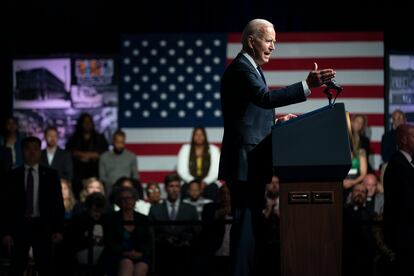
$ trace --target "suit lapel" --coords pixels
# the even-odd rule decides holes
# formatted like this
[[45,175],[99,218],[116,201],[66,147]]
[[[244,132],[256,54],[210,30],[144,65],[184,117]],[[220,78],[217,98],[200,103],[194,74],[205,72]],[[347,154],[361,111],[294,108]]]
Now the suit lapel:
[[57,148],[53,157],[52,162],[50,165],[51,167],[55,167],[57,164],[60,152],[59,154],[59,148]]
[[167,221],[169,220],[169,215],[167,205],[167,204],[165,201],[161,204],[163,204],[163,208],[161,208],[161,219]]
[[240,54],[239,52],[238,57],[241,61],[242,62],[246,63],[248,65],[252,72],[254,72],[260,81],[263,82],[264,86],[267,86],[266,82],[264,78],[264,74],[263,77],[259,72],[247,58],[241,53]]

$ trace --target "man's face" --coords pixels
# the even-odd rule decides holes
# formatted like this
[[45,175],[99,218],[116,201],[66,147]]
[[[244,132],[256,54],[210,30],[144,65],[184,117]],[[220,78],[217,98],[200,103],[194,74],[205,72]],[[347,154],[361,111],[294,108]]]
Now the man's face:
[[57,146],[58,138],[58,133],[54,130],[48,130],[45,137],[48,147],[52,147],[52,148]]
[[181,190],[181,186],[179,181],[173,181],[168,184],[166,189],[168,198],[170,201],[174,201],[177,200],[180,194]]
[[113,139],[113,145],[116,152],[122,152],[124,150],[125,146],[125,137],[121,135],[116,135]]
[[188,188],[188,193],[191,199],[193,200],[197,200],[201,195],[201,188],[199,183],[191,183],[191,184]]
[[269,62],[271,54],[275,48],[274,45],[276,41],[276,34],[274,29],[270,26],[266,26],[262,28],[262,33],[257,36],[252,36],[249,42],[253,50],[253,57],[256,63],[259,65]]
[[41,149],[39,144],[37,143],[31,142],[33,143],[28,143],[24,146],[23,151],[23,158],[26,164],[30,165],[34,165],[39,163],[41,155]]
[[360,206],[362,206],[366,201],[367,196],[367,192],[366,188],[362,185],[355,185],[352,191],[352,201],[355,205]]
[[392,114],[392,118],[393,124],[394,129],[398,128],[399,125],[400,127],[400,125],[405,123],[406,121],[403,114],[400,112],[396,112]]
[[368,175],[364,178],[363,183],[363,184],[368,191],[368,196],[372,196],[376,193],[377,187],[377,180],[375,176],[371,175]]
[[274,176],[272,177],[272,181],[266,185],[266,190],[273,193],[277,193],[279,190],[279,181],[278,177]]

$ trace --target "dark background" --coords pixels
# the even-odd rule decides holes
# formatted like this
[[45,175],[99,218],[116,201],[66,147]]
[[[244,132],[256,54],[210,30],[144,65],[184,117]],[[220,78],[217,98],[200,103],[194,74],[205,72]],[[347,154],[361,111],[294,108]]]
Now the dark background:
[[0,4],[1,32],[2,36],[0,44],[0,80],[1,86],[0,115],[2,120],[12,112],[11,99],[11,61],[13,57],[57,56],[71,53],[82,54],[117,54],[119,50],[119,35],[125,33],[166,32],[241,32],[245,24],[253,18],[266,18],[274,24],[277,32],[336,31],[384,31],[386,53],[390,51],[414,51],[413,27],[412,19],[414,15],[410,11],[408,1],[387,1],[389,2],[356,0],[342,1],[318,1],[292,0],[288,1],[266,0],[172,0],[168,1],[146,0],[115,0],[106,2],[101,0],[41,0],[33,1],[13,0],[3,0]]

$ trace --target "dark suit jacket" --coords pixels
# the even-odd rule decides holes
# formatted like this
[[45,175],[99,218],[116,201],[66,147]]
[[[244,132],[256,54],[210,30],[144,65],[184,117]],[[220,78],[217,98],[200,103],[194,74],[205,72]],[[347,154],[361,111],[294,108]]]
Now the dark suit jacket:
[[73,176],[73,166],[71,157],[69,152],[66,151],[59,148],[57,148],[51,165],[49,165],[47,155],[47,151],[46,149],[42,151],[40,164],[44,166],[53,168],[53,169],[57,170],[61,179],[65,179],[71,181]]
[[383,162],[388,162],[392,155],[397,149],[396,136],[396,131],[393,129],[384,133],[381,140],[381,154]]
[[[161,242],[171,237],[176,239],[182,242],[189,242],[193,239],[194,235],[197,231],[195,225],[179,225],[175,226],[169,225],[161,225],[155,226],[156,238]],[[194,206],[187,204],[183,202],[180,202],[178,212],[176,217],[176,221],[198,221],[198,214]],[[153,205],[150,210],[149,217],[152,221],[170,221],[167,207],[167,203],[165,201],[160,204]]]
[[[40,221],[41,226],[45,234],[63,231],[64,215],[64,208],[61,190],[61,186],[57,171],[43,166],[39,165],[39,199]],[[3,235],[20,235],[24,234],[25,206],[25,180],[24,165],[10,171],[7,176],[5,183],[5,191],[1,206],[7,210],[1,222],[5,224],[1,226]]]
[[413,201],[414,195],[414,169],[400,151],[396,151],[392,156],[388,163],[384,176],[384,233],[387,244],[395,250],[404,249],[408,249],[412,250],[414,247],[414,205]]
[[222,78],[221,85],[221,104],[224,121],[224,134],[222,143],[219,174],[219,179],[229,181],[238,180],[239,161],[241,150],[246,146],[250,150],[261,141],[264,137],[270,133],[273,122],[274,112],[273,108],[280,107],[295,103],[301,102],[306,100],[301,82],[276,90],[269,90],[260,75],[245,56],[239,54],[227,68]]

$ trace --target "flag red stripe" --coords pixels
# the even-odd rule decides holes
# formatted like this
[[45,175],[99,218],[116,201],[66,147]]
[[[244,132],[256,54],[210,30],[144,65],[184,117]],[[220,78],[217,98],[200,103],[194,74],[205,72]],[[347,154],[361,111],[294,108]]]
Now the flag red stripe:
[[158,171],[144,172],[140,171],[139,173],[141,182],[146,183],[151,182],[149,181],[154,181],[159,183],[163,183],[165,178],[168,174],[174,173],[174,171]]
[[[139,156],[147,156],[168,155],[177,155],[183,143],[150,143],[152,144],[146,143],[127,143],[126,148],[135,154]],[[220,148],[222,144],[218,143],[212,143],[214,144]]]
[[[334,68],[335,70],[346,69],[350,69],[354,70],[361,69],[376,69],[383,70],[384,66],[384,57],[355,57],[333,58],[279,58],[277,57],[270,59],[270,61],[262,66],[264,70],[284,70],[282,71],[291,70],[311,70],[314,62],[317,62],[319,68]],[[229,65],[233,59],[228,57],[227,61],[227,65]]]
[[[364,114],[367,118],[368,125],[369,127],[372,126],[380,127],[384,126],[384,114]],[[278,118],[280,116],[287,115],[285,114],[281,113],[277,113]],[[301,115],[301,113],[294,113],[297,115]],[[350,114],[351,117],[354,114]]]
[[[384,32],[305,32],[285,33],[281,32],[276,34],[276,38],[277,42],[326,42],[349,41],[384,41]],[[241,33],[229,33],[228,36],[228,42],[233,43],[237,43],[241,41]]]
[[371,154],[381,154],[381,142],[371,142],[370,145],[370,150]]
[[[132,144],[127,144],[126,147],[132,152],[138,156],[177,156],[182,144],[179,143],[175,144],[159,144],[161,143],[147,144],[134,143]],[[372,153],[380,153],[380,142],[371,142]],[[220,147],[220,144],[214,144],[219,147]]]
[[183,144],[170,144],[156,143],[152,144],[138,143],[134,143],[132,144],[128,144],[127,143],[126,148],[134,153],[139,156],[163,155],[177,155],[182,145]]
[[[339,96],[339,98],[378,98],[383,99],[384,97],[384,86],[349,86],[345,85],[341,87],[345,88]],[[326,87],[322,87],[318,88],[313,88],[312,91],[312,95],[311,93],[310,99],[317,98],[326,98],[326,96],[323,92],[325,88]]]
[[354,70],[361,69],[378,69],[382,70],[384,67],[384,57],[351,57],[329,58],[278,58],[276,53],[276,57],[272,59],[267,63],[263,65],[263,70],[311,70],[315,61],[317,63],[319,68],[334,68],[335,70],[346,69],[350,69]]

